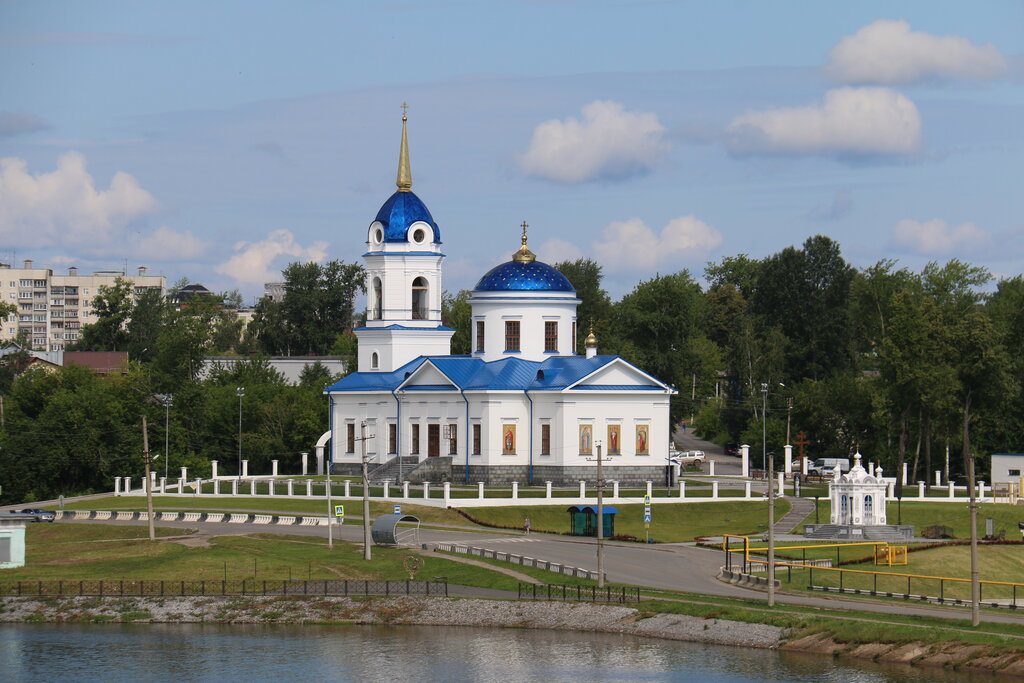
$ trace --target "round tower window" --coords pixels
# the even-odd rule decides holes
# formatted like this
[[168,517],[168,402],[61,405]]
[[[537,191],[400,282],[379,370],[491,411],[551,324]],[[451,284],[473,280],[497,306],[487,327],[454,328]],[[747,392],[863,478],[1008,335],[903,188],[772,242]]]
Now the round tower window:
[[383,233],[382,229],[378,228],[373,232],[373,242],[380,244],[383,240]]
[[415,243],[421,244],[425,241],[426,237],[426,231],[422,228],[417,228],[413,233],[413,239]]

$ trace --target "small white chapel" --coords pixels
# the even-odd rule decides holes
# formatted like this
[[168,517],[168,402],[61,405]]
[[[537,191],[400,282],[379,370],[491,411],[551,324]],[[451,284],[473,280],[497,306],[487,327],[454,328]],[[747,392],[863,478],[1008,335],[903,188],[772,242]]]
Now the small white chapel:
[[440,228],[423,202],[413,193],[406,118],[403,114],[396,192],[381,207],[366,232],[366,323],[355,331],[358,342],[357,370],[325,389],[330,403],[330,462],[333,473],[358,474],[364,456],[379,479],[401,480],[540,484],[547,481],[563,485],[596,480],[598,456],[606,479],[632,485],[666,478],[670,440],[669,398],[676,390],[617,356],[599,355],[593,329],[585,340],[586,355],[577,355],[578,299],[571,283],[558,270],[538,260],[528,246],[526,222],[522,226],[521,244],[508,260],[482,275],[472,294],[471,354],[451,355],[450,343],[454,330],[441,324],[442,265],[444,258]]

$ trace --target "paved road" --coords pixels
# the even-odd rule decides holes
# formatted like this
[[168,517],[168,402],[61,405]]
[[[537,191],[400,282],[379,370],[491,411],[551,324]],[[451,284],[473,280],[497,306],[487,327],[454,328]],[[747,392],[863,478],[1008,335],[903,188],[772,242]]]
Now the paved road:
[[[726,584],[715,579],[722,562],[722,553],[688,544],[666,544],[648,545],[605,543],[606,573],[610,581],[710,595],[763,599],[764,593]],[[421,543],[454,542],[514,553],[596,570],[596,541],[538,534],[482,533],[456,529],[420,529]],[[825,597],[779,594],[778,603],[830,608],[849,608],[869,612],[911,614],[960,619],[969,618],[969,611],[959,608],[888,603]],[[280,526],[218,523],[158,522],[161,527],[200,528],[200,533],[213,536],[222,535],[265,533],[327,537],[327,527]],[[362,527],[356,523],[333,527],[335,538],[358,543],[362,542]],[[983,614],[983,621],[1024,624],[1024,616],[1013,613]],[[144,521],[103,523],[140,525]],[[60,523],[91,523],[87,521],[70,521]]]
[[[673,435],[673,439],[681,450],[702,450],[706,453],[708,460],[715,460],[715,475],[740,475],[742,470],[741,459],[737,456],[726,456],[723,448],[711,442],[698,438],[691,429],[678,425]],[[705,464],[704,473],[709,471]]]

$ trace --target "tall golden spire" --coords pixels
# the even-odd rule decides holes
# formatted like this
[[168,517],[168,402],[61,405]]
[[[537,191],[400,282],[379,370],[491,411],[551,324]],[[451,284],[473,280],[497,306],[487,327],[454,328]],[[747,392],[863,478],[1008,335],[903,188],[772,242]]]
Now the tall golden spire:
[[527,245],[527,230],[528,224],[525,220],[521,225],[522,229],[521,246],[513,255],[513,260],[517,262],[529,263],[535,261],[536,257],[534,253],[530,251]]
[[408,105],[403,101],[402,132],[399,163],[396,184],[399,192],[407,192],[411,191],[412,183],[411,169],[409,157],[407,134],[407,117],[406,113]]

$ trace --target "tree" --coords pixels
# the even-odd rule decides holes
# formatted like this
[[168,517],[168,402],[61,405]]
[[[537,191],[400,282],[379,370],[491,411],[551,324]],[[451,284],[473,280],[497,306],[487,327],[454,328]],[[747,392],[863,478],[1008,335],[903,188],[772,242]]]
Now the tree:
[[472,319],[472,310],[469,302],[472,292],[468,290],[460,290],[457,294],[453,295],[446,291],[442,294],[442,309],[441,316],[443,324],[455,330],[451,340],[451,354],[466,355],[471,352],[472,333],[471,329]]
[[[611,302],[607,292],[602,288],[601,283],[603,278],[602,267],[591,259],[581,258],[574,261],[565,261],[554,264],[554,268],[562,273],[572,284],[581,302],[576,311],[579,330],[587,330],[592,320],[599,326],[608,320],[611,310]],[[577,352],[583,352],[586,334],[577,334]]]
[[142,362],[149,362],[157,353],[157,339],[171,309],[167,301],[157,289],[145,289],[138,296],[132,306],[125,328],[127,341],[126,346],[130,358]]
[[101,285],[92,303],[96,321],[82,328],[81,337],[69,350],[101,351],[124,351],[128,350],[129,336],[127,330],[127,324],[132,315],[134,304],[132,283],[118,276],[113,286]]

